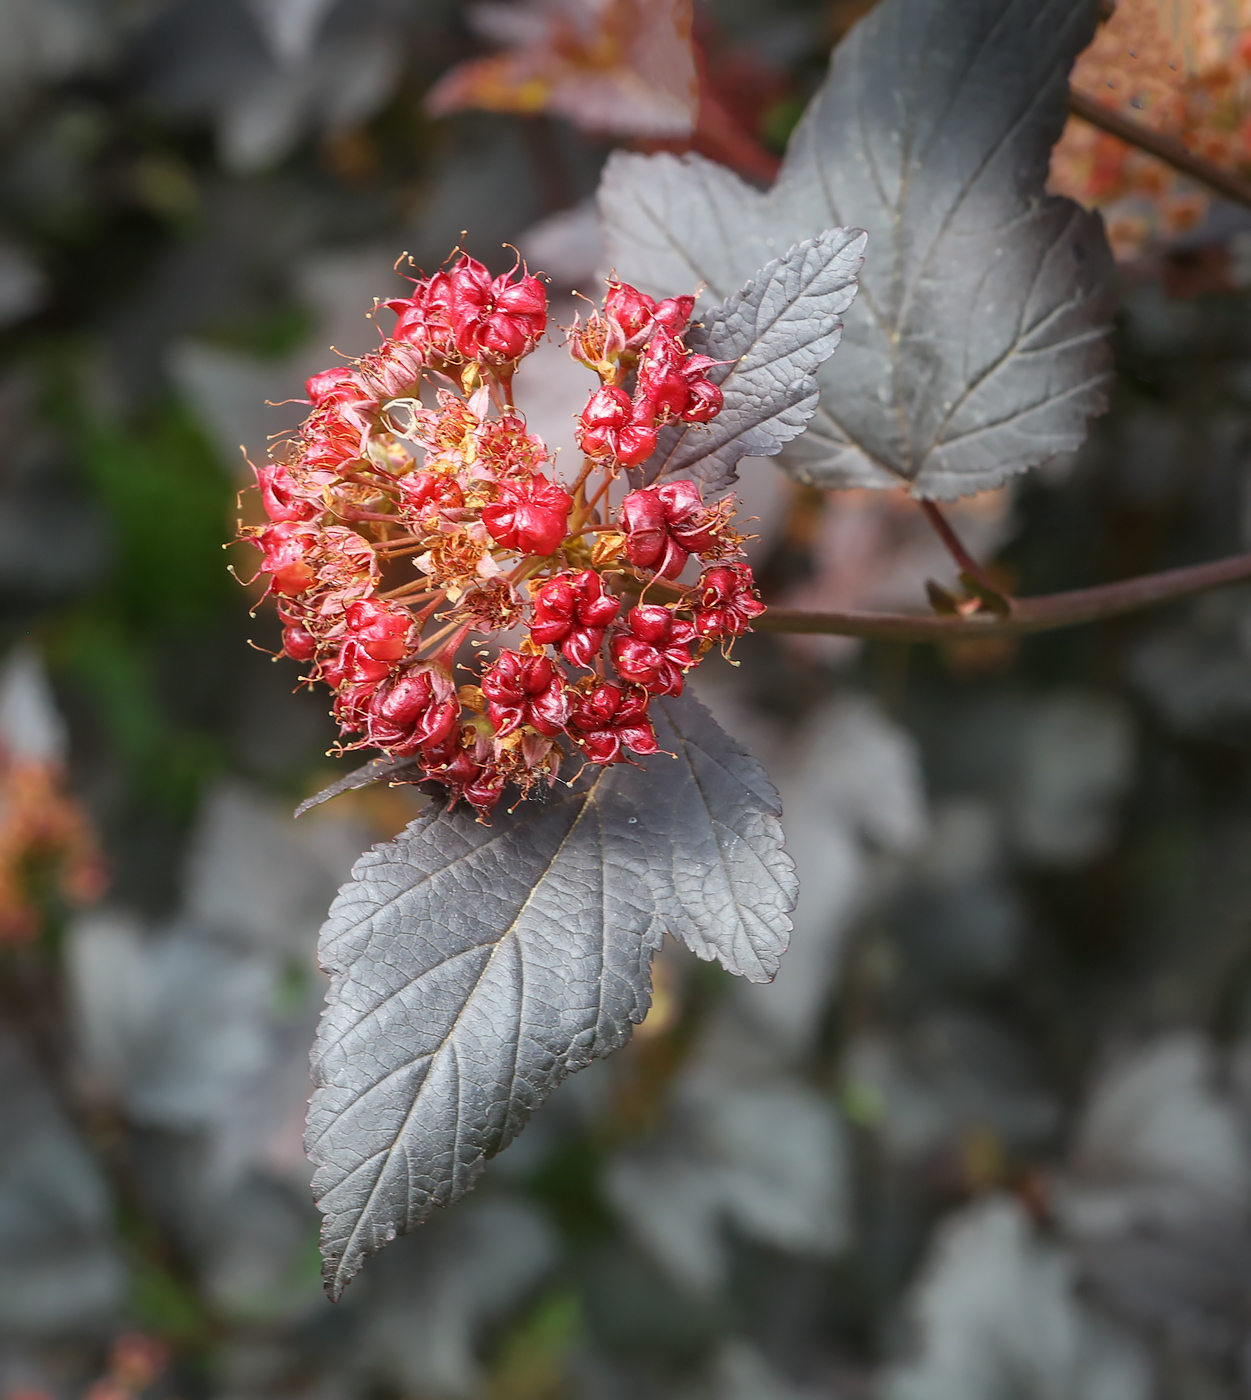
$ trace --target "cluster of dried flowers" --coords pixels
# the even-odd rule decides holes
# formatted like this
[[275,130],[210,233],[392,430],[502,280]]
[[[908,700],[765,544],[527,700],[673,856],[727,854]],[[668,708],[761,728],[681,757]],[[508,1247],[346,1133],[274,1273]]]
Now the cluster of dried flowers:
[[[511,781],[524,794],[554,780],[567,753],[604,766],[658,751],[648,711],[652,696],[680,694],[686,674],[713,645],[732,642],[763,611],[732,523],[732,498],[705,506],[694,483],[677,481],[627,492],[614,511],[610,491],[624,469],[641,465],[656,448],[658,428],[671,421],[706,423],[721,409],[721,393],[705,374],[714,362],[688,351],[682,339],[694,307],[691,296],[658,301],[611,280],[602,309],[568,331],[571,352],[600,378],[577,425],[582,468],[567,486],[556,479],[551,454],[513,405],[512,376],[546,330],[547,306],[542,283],[519,268],[494,280],[483,265],[463,253],[450,268],[416,282],[411,296],[384,303],[399,319],[378,351],[307,381],[311,411],[299,431],[255,471],[269,524],[241,529],[262,551],[261,567],[284,624],[284,653],[310,667],[306,680],[329,685],[345,745],[413,759],[420,775],[487,814]],[[678,583],[692,555],[706,567],[692,584]],[[661,578],[665,601],[646,601],[646,589]]]

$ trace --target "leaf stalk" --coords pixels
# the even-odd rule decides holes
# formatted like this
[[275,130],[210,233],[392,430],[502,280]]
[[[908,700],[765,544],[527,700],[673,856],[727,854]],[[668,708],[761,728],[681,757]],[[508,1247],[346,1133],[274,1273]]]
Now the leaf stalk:
[[[918,503],[927,520],[964,574],[969,574],[988,595],[1001,596],[1003,592],[968,551],[936,502],[922,498]],[[1010,600],[1005,600],[1010,609]]]

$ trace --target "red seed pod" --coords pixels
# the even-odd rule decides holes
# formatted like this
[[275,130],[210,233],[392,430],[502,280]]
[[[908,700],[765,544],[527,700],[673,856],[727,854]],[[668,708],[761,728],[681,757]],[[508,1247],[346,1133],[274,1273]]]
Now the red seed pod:
[[687,553],[701,553],[715,548],[725,527],[726,515],[724,508],[716,513],[704,507],[697,486],[691,481],[677,481],[662,485],[656,489],[665,510],[668,532]]
[[711,421],[723,409],[724,401],[721,389],[706,379],[697,379],[689,385],[689,400],[681,415],[684,421],[695,423],[705,423]]
[[484,263],[462,252],[447,274],[450,289],[452,314],[456,315],[467,307],[473,306],[482,307],[490,301],[492,278]]
[[383,603],[373,599],[361,599],[348,604],[346,611],[347,631],[370,656],[380,661],[393,662],[401,659],[409,649],[407,640],[412,627],[412,616],[401,606]]
[[542,283],[534,276],[524,275],[515,284],[502,276],[493,283],[494,312],[486,318],[479,338],[487,350],[500,357],[515,359],[531,350],[546,327],[546,294]]
[[678,336],[686,329],[693,311],[696,298],[689,294],[665,299],[656,304],[654,315],[657,323],[672,335]]
[[314,408],[321,408],[331,404],[350,404],[367,402],[370,398],[369,393],[361,383],[355,371],[345,366],[337,366],[314,374],[305,383],[306,391]]
[[454,807],[459,800],[465,799],[484,817],[498,804],[506,782],[504,775],[491,763],[480,763],[466,750],[461,748],[446,762],[425,769],[426,778],[445,787],[450,795],[449,807]]
[[751,621],[765,612],[765,608],[754,588],[754,580],[750,566],[736,563],[711,567],[701,575],[695,590],[696,603],[694,625],[699,636],[713,640],[720,640],[741,635],[749,629]]
[[564,489],[549,482],[543,474],[537,474],[527,481],[503,481],[499,487],[500,501],[482,508],[481,518],[492,538],[505,547],[525,554],[550,555],[560,546],[565,536],[572,498]]
[[625,496],[620,507],[620,522],[627,535],[627,558],[638,568],[653,568],[662,556],[667,536],[667,518],[664,505],[655,486],[631,492]]
[[336,692],[332,710],[333,716],[344,734],[364,729],[368,720],[367,707],[377,688],[377,681],[361,681],[349,684],[344,681],[336,663],[323,664],[321,678],[327,680]]
[[633,406],[629,395],[618,387],[606,385],[595,391],[583,412],[577,430],[578,443],[585,454],[596,459],[617,455],[617,436],[621,430],[629,425]]
[[604,316],[619,330],[622,341],[631,348],[642,341],[648,333],[659,327],[672,335],[680,335],[687,325],[696,299],[692,296],[668,298],[659,302],[628,284],[610,280],[604,303]]
[[618,327],[623,341],[629,343],[653,324],[657,306],[653,298],[624,283],[612,281],[608,285],[608,291],[604,301],[604,315]]
[[619,464],[626,467],[638,467],[654,452],[657,440],[653,422],[655,415],[650,405],[637,397],[633,401],[622,389],[606,384],[593,394],[579,422],[577,436],[580,448],[595,461],[614,457]]
[[311,661],[318,653],[318,640],[308,628],[308,619],[300,613],[285,609],[282,603],[278,603],[278,615],[283,623],[283,654],[295,661]]
[[444,764],[432,766],[429,776],[451,788],[462,788],[466,785],[475,781],[481,775],[483,766],[467,749],[459,746]]
[[427,342],[432,350],[450,356],[455,354],[453,320],[456,295],[449,273],[439,271],[428,279],[423,300],[423,309],[427,335]]
[[649,421],[664,420],[684,413],[690,398],[688,378],[684,371],[687,353],[679,341],[664,328],[658,328],[640,357],[636,394],[636,405],[646,405]]
[[643,687],[652,694],[680,695],[684,687],[683,674],[696,663],[688,647],[696,635],[694,626],[676,618],[669,610],[659,605],[640,604],[632,609],[627,618],[627,628],[613,637],[610,646],[613,662],[618,672],[626,681]]
[[634,686],[624,689],[615,682],[603,681],[575,701],[569,721],[569,733],[589,761],[606,765],[621,761],[623,747],[641,756],[657,752],[658,746],[648,712],[650,697],[646,690]]
[[621,503],[621,524],[626,532],[626,558],[637,568],[650,568],[661,578],[677,578],[691,555],[712,547],[725,527],[725,512],[706,511],[695,482],[667,482],[661,486],[646,486],[629,494]]
[[269,591],[286,596],[294,596],[306,590],[314,579],[314,571],[307,559],[315,544],[315,537],[312,531],[293,521],[279,521],[265,528],[253,541],[264,551],[260,571],[272,575]]
[[409,755],[444,744],[458,732],[460,708],[449,672],[430,663],[417,663],[378,689],[367,706],[367,738],[369,743],[395,755]]
[[365,450],[370,423],[360,418],[354,408],[334,402],[311,416],[302,433],[301,452],[302,463],[309,468],[324,468],[336,472],[346,465],[360,459]]
[[533,595],[534,605],[530,633],[533,640],[540,645],[558,645],[568,636],[574,625],[574,612],[577,596],[573,583],[574,575],[562,572],[538,586]]
[[723,406],[723,397],[720,389],[705,377],[706,371],[719,363],[706,356],[689,353],[677,338],[660,328],[648,345],[640,362],[636,394],[636,420],[640,413],[650,414],[652,421],[666,422],[675,417],[687,422],[707,423],[720,412]]
[[464,504],[463,489],[454,477],[439,472],[417,471],[404,476],[399,483],[403,507],[423,522],[431,521],[444,512],[462,508]]
[[674,614],[670,610],[660,605],[650,604],[639,604],[632,609],[627,620],[631,632],[640,639],[650,644],[663,646],[671,637],[676,621]]
[[426,768],[439,766],[451,762],[463,747],[462,713],[459,701],[454,695],[449,698],[454,702],[451,707],[452,713],[452,722],[445,733],[440,729],[436,737],[421,745],[418,756],[421,764]]
[[300,662],[311,661],[316,654],[316,640],[310,632],[298,623],[290,623],[283,629],[283,653],[289,657]]
[[375,684],[389,676],[393,662],[376,658],[355,638],[349,637],[341,643],[336,662],[336,671],[342,678],[340,685],[355,686],[363,684]]
[[285,465],[275,464],[254,468],[265,511],[271,521],[307,521],[322,513],[323,507],[304,493]]
[[640,466],[650,458],[657,446],[657,435],[655,429],[651,427],[632,423],[618,432],[617,449],[617,459],[622,466],[629,468]]
[[463,254],[448,275],[451,291],[451,318],[457,351],[467,359],[484,359],[499,363],[515,361],[532,349],[546,327],[546,294],[541,281],[527,274],[514,283],[511,278],[518,269],[493,280],[483,264]]
[[487,702],[487,715],[499,738],[503,738],[527,723],[549,738],[563,732],[569,713],[569,698],[564,679],[557,667],[548,658],[541,656],[526,657],[505,649],[494,664],[483,675],[481,687]]
[[616,619],[620,606],[618,599],[604,592],[602,578],[593,570],[585,570],[577,574],[565,573],[556,575],[539,586],[534,593],[534,608],[530,631],[531,638],[541,645],[557,645],[567,659],[577,666],[590,667],[603,642],[606,628]]
[[383,305],[396,312],[399,318],[392,334],[394,340],[410,344],[424,356],[434,360],[446,360],[456,355],[452,323],[452,292],[450,280],[446,273],[440,271],[430,278],[416,281],[412,297],[386,300]]
[[480,817],[488,815],[499,803],[507,780],[505,775],[492,765],[484,765],[475,779],[464,787],[463,796],[477,811]]

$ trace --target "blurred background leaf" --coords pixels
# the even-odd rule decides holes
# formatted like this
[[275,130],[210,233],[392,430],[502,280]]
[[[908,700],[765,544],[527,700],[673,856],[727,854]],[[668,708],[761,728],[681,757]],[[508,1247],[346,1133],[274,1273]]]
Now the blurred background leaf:
[[[17,914],[0,954],[0,1399],[391,1400],[817,1400],[1003,1400],[1237,1400],[1248,1393],[1248,1037],[1251,1033],[1251,596],[1238,589],[1090,630],[934,649],[755,635],[701,672],[701,697],[764,763],[781,789],[803,890],[793,945],[774,984],[746,987],[670,943],[658,954],[656,1005],[628,1048],[563,1085],[468,1199],[376,1259],[337,1310],[322,1300],[301,1123],[322,983],[312,952],[320,917],[357,853],[416,814],[402,790],[351,792],[293,823],[292,807],[336,776],[324,703],[257,649],[275,642],[225,568],[242,456],[293,425],[305,375],[372,344],[371,300],[403,288],[391,265],[407,249],[431,271],[458,240],[501,271],[517,247],[546,274],[565,323],[608,259],[589,203],[609,149],[698,151],[764,186],[840,39],[870,0],[719,0],[695,8],[688,62],[699,84],[692,134],[648,141],[543,111],[428,113],[433,84],[495,55],[458,7],[431,0],[5,1],[0,62],[0,637],[0,909]],[[1021,594],[1085,585],[1251,547],[1251,347],[1247,216],[1071,125],[1052,164],[1054,187],[1106,212],[1119,263],[1113,406],[1080,451],[951,514],[972,548]],[[923,606],[925,580],[954,588],[956,572],[902,495],[798,488],[761,460],[739,465],[754,562],[776,603],[821,608]],[[1242,167],[1245,39],[1204,49],[1225,5],[1193,4],[1199,67],[1161,43],[1157,0],[1124,0],[1076,69],[1079,87]],[[582,384],[557,346],[543,345],[530,424],[568,452]]]

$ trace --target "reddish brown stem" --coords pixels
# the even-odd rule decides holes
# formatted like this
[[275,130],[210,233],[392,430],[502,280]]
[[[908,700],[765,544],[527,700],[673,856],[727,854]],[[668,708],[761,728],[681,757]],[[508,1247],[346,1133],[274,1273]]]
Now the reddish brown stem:
[[611,477],[606,477],[589,501],[585,497],[585,482],[595,464],[592,459],[586,458],[575,488],[579,493],[580,503],[575,510],[574,519],[570,534],[576,536],[586,533],[591,528],[607,528],[605,527],[590,527],[586,524],[594,515],[599,502],[611,487]]
[[983,568],[969,553],[935,501],[922,499],[918,503],[928,521],[962,571],[976,580],[983,588],[992,593],[1001,594],[1002,590],[997,587],[985,572]]
[[1072,114],[1108,133],[1152,155],[1231,200],[1251,208],[1251,183],[1236,173],[1190,150],[1180,141],[1160,133],[1077,91],[1070,91],[1069,107]]
[[590,500],[588,504],[588,509],[593,510],[597,507],[600,501],[605,498],[611,487],[614,479],[609,475],[605,479],[596,493]]
[[407,607],[425,597],[434,596],[435,591],[428,587],[426,578],[422,578],[387,592],[376,594],[377,598],[385,601],[404,600]]
[[382,481],[391,486],[395,486],[395,479],[393,475],[380,468],[371,466],[365,470],[375,473],[371,476],[361,471],[354,471],[340,474],[343,481],[350,481],[377,490]]
[[1024,635],[1109,619],[1209,590],[1251,579],[1251,553],[1202,564],[1174,569],[1106,585],[1031,598],[1014,599],[1011,616],[1003,617],[987,612],[966,617],[938,615],[855,612],[817,612],[772,608],[753,624],[754,630],[791,634],[823,634],[908,642],[928,642],[975,637],[987,638]]
[[426,652],[432,647],[443,641],[443,639],[462,625],[456,621],[446,624],[429,637],[421,639],[415,654]]
[[464,623],[458,628],[447,642],[431,660],[436,664],[451,669],[456,653],[472,627],[472,623]]
[[429,548],[428,542],[424,539],[414,541],[410,536],[403,541],[389,542],[382,542],[375,546],[375,552],[389,560],[397,558],[403,555],[418,552]]
[[447,598],[447,589],[439,589],[430,603],[417,614],[415,620],[420,629],[430,617]]
[[585,456],[579,474],[569,489],[571,494],[575,494],[585,483],[596,466],[596,462],[590,456]]

